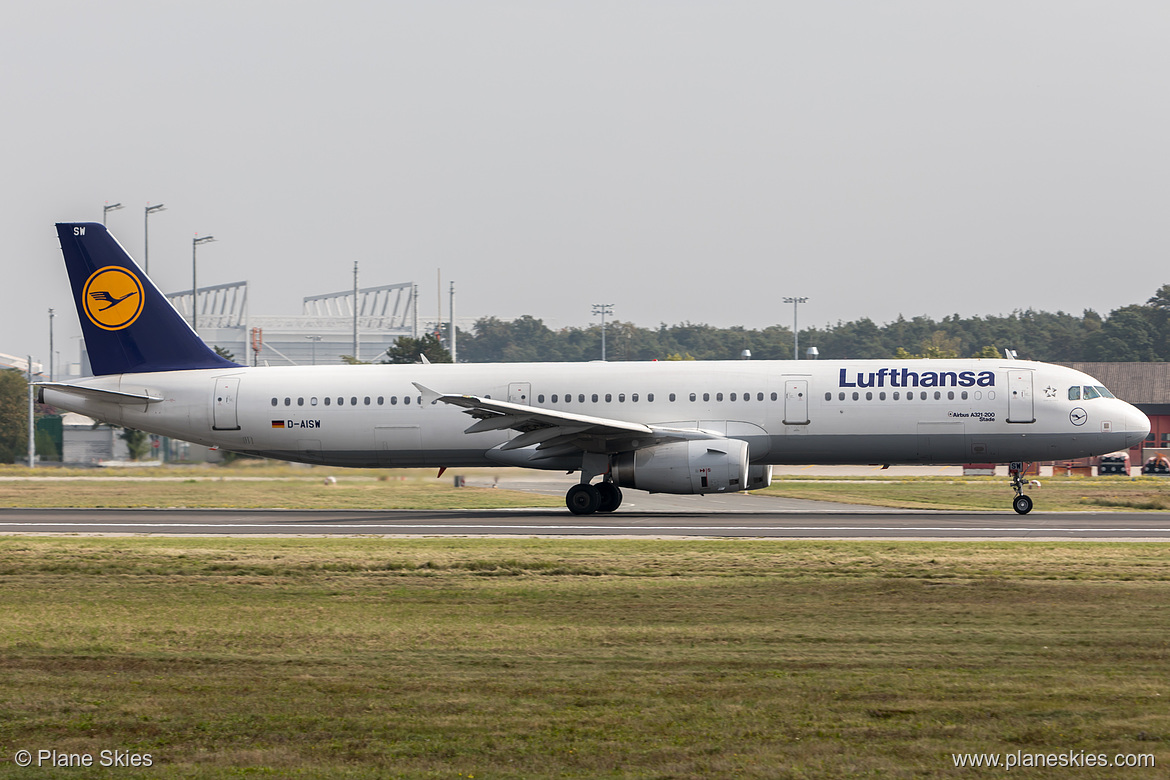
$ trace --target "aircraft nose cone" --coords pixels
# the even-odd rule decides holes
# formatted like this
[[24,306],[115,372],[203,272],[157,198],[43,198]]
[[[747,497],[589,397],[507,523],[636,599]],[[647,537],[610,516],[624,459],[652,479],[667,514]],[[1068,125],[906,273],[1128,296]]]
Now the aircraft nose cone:
[[1146,439],[1151,429],[1151,423],[1148,417],[1142,411],[1131,405],[1127,411],[1126,437],[1127,447],[1133,447],[1138,445]]

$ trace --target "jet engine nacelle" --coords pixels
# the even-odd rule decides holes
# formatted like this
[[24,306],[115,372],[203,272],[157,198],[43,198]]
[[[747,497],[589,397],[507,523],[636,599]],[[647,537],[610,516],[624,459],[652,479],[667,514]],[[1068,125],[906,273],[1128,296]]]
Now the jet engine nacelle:
[[747,484],[745,489],[750,490],[756,490],[766,488],[771,485],[773,468],[772,465],[749,466]]
[[739,491],[747,489],[749,447],[745,441],[730,439],[713,439],[674,442],[619,454],[612,463],[612,475],[619,486],[654,492],[681,494],[698,494]]

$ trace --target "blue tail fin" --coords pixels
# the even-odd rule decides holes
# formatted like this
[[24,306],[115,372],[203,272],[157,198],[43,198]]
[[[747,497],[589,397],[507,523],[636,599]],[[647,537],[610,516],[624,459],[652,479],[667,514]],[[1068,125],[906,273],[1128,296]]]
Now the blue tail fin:
[[197,335],[179,313],[153,284],[103,225],[95,223],[57,223],[57,229],[93,373],[99,375],[189,369],[238,367],[211,350]]

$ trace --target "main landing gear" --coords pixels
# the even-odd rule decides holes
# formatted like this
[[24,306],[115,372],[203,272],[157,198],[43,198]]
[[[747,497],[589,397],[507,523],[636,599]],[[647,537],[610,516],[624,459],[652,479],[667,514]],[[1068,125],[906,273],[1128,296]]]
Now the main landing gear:
[[566,503],[569,510],[575,515],[587,515],[596,512],[613,512],[621,505],[623,496],[620,489],[614,482],[604,481],[595,485],[591,484],[577,484],[569,489],[566,496]]
[[[1012,504],[1015,511],[1020,515],[1024,515],[1030,512],[1033,507],[1033,500],[1022,492],[1027,483],[1021,476],[1024,471],[1024,464],[1021,462],[1013,462],[1009,464],[1009,474],[1011,478],[1011,485],[1016,494]],[[1036,485],[1040,485],[1037,481]]]
[[[569,489],[566,495],[566,505],[574,515],[588,515],[597,512],[614,512],[622,502],[622,493],[617,484],[612,481],[609,456],[603,453],[593,453],[587,452],[583,454],[580,472],[580,482]],[[592,479],[600,475],[604,478],[598,484],[590,484]]]

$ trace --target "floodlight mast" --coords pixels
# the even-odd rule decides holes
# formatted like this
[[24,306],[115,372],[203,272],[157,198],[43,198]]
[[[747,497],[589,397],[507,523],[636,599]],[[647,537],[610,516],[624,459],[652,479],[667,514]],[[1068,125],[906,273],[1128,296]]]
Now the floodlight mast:
[[109,204],[107,201],[103,208],[103,226],[107,225],[106,224],[106,217],[109,212],[117,210],[124,208],[121,203]]
[[784,303],[792,303],[794,308],[794,324],[793,328],[794,340],[793,360],[799,360],[799,336],[797,320],[797,309],[798,305],[808,302],[809,297],[785,297],[782,299]]
[[149,276],[149,218],[152,213],[165,210],[164,204],[157,204],[152,206],[148,203],[145,208],[144,225],[144,266],[147,276]]
[[592,304],[592,314],[601,316],[602,350],[601,359],[604,363],[606,360],[606,328],[605,319],[607,315],[613,315],[614,304]]
[[215,241],[214,236],[208,236],[200,237],[197,235],[193,239],[192,262],[192,330],[198,333],[197,316],[198,312],[197,307],[197,274],[196,251],[199,245]]

